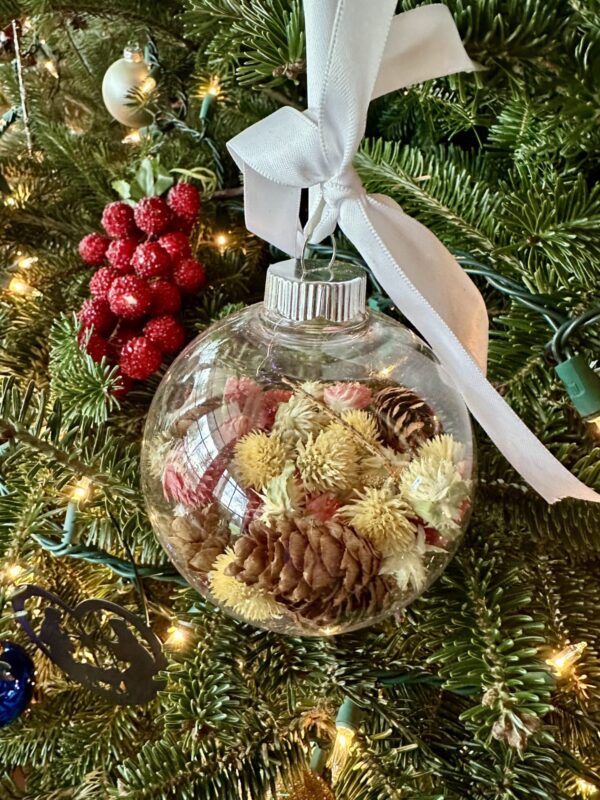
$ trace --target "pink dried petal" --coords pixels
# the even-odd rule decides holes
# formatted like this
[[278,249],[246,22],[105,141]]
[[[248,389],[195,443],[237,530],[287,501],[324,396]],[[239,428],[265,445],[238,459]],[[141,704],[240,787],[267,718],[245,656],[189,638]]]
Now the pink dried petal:
[[336,413],[340,413],[346,410],[353,409],[362,409],[370,405],[372,401],[372,392],[366,385],[358,383],[351,383],[341,382],[327,386],[324,390],[323,398],[325,403]]
[[229,445],[232,441],[236,440],[250,432],[256,426],[253,420],[244,415],[240,414],[232,417],[220,426],[220,432],[225,444]]
[[307,514],[314,517],[322,522],[326,522],[332,519],[336,514],[341,504],[334,495],[330,493],[320,495],[316,495],[309,497],[306,506],[306,510]]
[[261,392],[260,386],[253,379],[246,377],[240,377],[232,376],[227,379],[224,389],[223,398],[225,403],[236,403],[242,409],[249,397]]

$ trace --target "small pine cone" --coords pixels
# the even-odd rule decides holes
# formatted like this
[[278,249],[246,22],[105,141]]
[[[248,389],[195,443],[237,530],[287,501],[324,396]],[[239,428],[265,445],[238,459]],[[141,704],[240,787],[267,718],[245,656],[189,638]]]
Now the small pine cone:
[[282,518],[269,524],[256,520],[249,526],[248,531],[237,540],[234,547],[235,559],[229,567],[228,574],[249,585],[254,585],[270,593],[279,602],[302,617],[321,624],[338,623],[349,613],[360,616],[379,612],[384,608],[388,587],[385,579],[380,577],[381,557],[370,542],[359,536],[351,528],[336,522],[320,522],[313,518],[298,517],[293,519]]
[[426,401],[409,388],[401,386],[390,386],[379,391],[375,396],[373,405],[381,428],[382,435],[386,443],[393,448],[402,452],[415,451],[427,440],[441,433],[443,429],[442,424]]
[[197,509],[183,516],[176,517],[172,523],[169,538],[169,542],[177,556],[186,562],[190,568],[205,575],[210,571],[216,558],[230,545],[230,531],[226,520],[217,503],[212,503],[206,507]]

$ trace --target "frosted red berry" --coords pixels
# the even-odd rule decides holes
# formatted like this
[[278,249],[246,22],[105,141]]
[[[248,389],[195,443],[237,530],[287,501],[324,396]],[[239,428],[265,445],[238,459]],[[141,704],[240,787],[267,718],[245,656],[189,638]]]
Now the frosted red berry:
[[104,210],[102,216],[102,225],[109,236],[116,238],[125,238],[134,234],[137,232],[134,217],[133,208],[125,202],[117,201],[107,205]]
[[113,267],[123,273],[127,273],[132,271],[131,260],[138,245],[138,240],[132,236],[126,238],[113,240],[109,245],[106,252],[106,258]]
[[194,185],[188,183],[178,183],[169,190],[167,201],[170,209],[177,215],[193,222],[197,218],[200,208],[200,194]]
[[112,389],[112,394],[116,399],[121,399],[129,393],[133,387],[135,383],[133,379],[123,373],[119,368],[116,377],[118,377],[119,385]]
[[131,261],[132,266],[135,272],[142,277],[149,278],[162,277],[166,276],[170,273],[171,261],[169,254],[156,242],[145,242],[138,245],[135,251]]
[[182,232],[178,231],[174,231],[162,235],[158,241],[161,247],[169,254],[171,261],[175,264],[182,260],[191,256],[191,248],[188,237]]
[[159,197],[144,197],[139,202],[134,211],[134,219],[136,224],[139,229],[150,235],[158,235],[166,230],[171,220],[171,211],[165,200]]
[[181,322],[174,317],[169,315],[164,315],[152,319],[144,326],[144,336],[152,342],[164,353],[174,353],[179,351],[185,342],[185,330]]
[[90,335],[85,347],[87,352],[95,362],[100,363],[103,358],[109,358],[111,351],[110,345],[106,338],[102,337],[94,331]]
[[194,228],[194,219],[189,219],[179,215],[173,214],[171,223],[169,227],[169,231],[182,233],[188,238]]
[[119,364],[123,373],[131,378],[139,380],[144,380],[150,376],[159,369],[162,359],[162,355],[160,349],[143,335],[130,340],[124,347],[121,353]]
[[100,266],[104,261],[106,252],[110,242],[108,238],[97,233],[92,233],[85,236],[79,243],[79,253],[84,263],[94,266]]
[[85,300],[79,313],[79,317],[83,328],[93,327],[96,333],[103,335],[109,335],[115,327],[116,319],[106,299],[100,298],[90,298]]
[[89,285],[91,294],[95,296],[95,297],[106,298],[111,285],[118,276],[119,278],[119,272],[111,267],[102,267],[93,274]]
[[133,275],[125,275],[116,279],[111,286],[108,295],[108,301],[112,312],[118,316],[127,319],[135,319],[143,316],[150,309],[151,296],[148,284],[140,277]]
[[142,335],[141,325],[129,324],[124,322],[120,322],[110,339],[109,343],[113,354],[118,361],[123,347],[132,339]]
[[195,259],[185,259],[175,266],[173,273],[173,279],[178,288],[183,292],[189,294],[197,292],[203,285],[205,281],[205,271],[203,265]]
[[172,283],[168,281],[159,279],[150,283],[149,288],[151,296],[150,315],[157,316],[167,314],[173,314],[179,311],[181,304],[181,295],[179,289]]

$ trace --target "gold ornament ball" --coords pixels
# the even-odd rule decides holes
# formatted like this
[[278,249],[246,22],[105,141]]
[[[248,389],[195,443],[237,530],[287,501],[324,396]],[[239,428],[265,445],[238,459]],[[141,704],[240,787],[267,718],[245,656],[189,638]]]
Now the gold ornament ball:
[[278,800],[335,800],[335,796],[329,785],[319,776],[315,773],[307,770],[300,776],[293,779],[288,785],[288,790],[280,790],[278,794]]
[[153,79],[149,76],[150,66],[144,61],[143,52],[138,48],[126,47],[122,58],[116,61],[109,67],[104,76],[102,86],[103,101],[108,111],[117,121],[130,128],[140,128],[148,125],[152,122],[153,116],[148,110],[135,107],[132,92],[142,89],[150,84]]

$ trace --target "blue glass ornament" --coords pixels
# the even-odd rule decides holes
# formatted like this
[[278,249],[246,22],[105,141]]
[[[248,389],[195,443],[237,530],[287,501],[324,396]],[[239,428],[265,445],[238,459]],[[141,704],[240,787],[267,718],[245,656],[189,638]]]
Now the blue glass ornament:
[[21,715],[30,703],[35,683],[34,678],[34,666],[33,662],[25,650],[20,646],[9,641],[0,641],[0,727],[8,725]]

